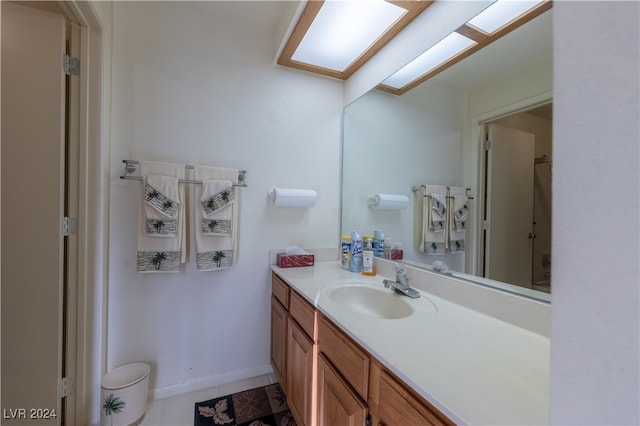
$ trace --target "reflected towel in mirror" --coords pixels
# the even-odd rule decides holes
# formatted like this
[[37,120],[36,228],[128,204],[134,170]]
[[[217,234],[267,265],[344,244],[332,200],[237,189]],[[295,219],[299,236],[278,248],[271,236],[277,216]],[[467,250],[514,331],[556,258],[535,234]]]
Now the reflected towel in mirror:
[[466,223],[468,212],[468,200],[465,187],[453,187],[449,187],[449,201],[448,230],[449,247],[452,253],[464,252],[465,248]]
[[[423,214],[421,238],[419,249],[422,253],[433,255],[444,255],[448,242],[446,232],[444,232],[446,223],[446,203],[447,187],[439,185],[424,185],[423,202]],[[434,220],[433,213],[442,214],[442,227],[439,229],[434,229],[433,224]]]

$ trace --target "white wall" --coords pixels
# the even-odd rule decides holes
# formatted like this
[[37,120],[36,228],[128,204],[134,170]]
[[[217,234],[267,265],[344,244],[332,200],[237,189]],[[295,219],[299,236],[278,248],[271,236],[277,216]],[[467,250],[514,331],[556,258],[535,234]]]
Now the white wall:
[[505,113],[504,108],[520,104],[526,105],[539,97],[550,99],[553,86],[553,60],[550,58],[529,67],[510,77],[493,83],[469,94],[469,117],[488,116],[497,116]]
[[[553,291],[551,347],[551,394],[550,417],[552,424],[633,424],[640,425],[639,354],[640,319],[639,272],[639,192],[640,124],[639,95],[640,33],[639,28],[640,4],[636,2],[554,2],[554,95],[553,266]],[[613,205],[613,214],[604,227],[597,207],[604,205]]]
[[[399,97],[375,90],[368,93],[346,108],[344,120],[345,134],[344,141],[343,226],[342,233],[348,235],[352,229],[361,229],[366,234],[373,234],[374,229],[382,229],[392,242],[401,242],[405,251],[405,259],[430,263],[434,260],[443,260],[454,270],[464,270],[464,253],[441,256],[427,256],[418,252],[420,233],[415,231],[421,226],[422,210],[422,192],[414,194],[411,189],[422,184],[464,185],[463,178],[467,95],[451,89],[425,84]],[[404,194],[411,200],[411,206],[405,210],[386,211],[367,208],[367,197],[377,193]]]
[[[151,387],[157,397],[269,371],[269,306],[270,280],[268,250],[294,244],[306,247],[335,247],[339,246],[342,83],[273,65],[273,36],[250,27],[215,20],[215,14],[204,15],[179,2],[113,2],[112,126],[109,243],[108,345],[107,368],[141,360],[152,365]],[[136,218],[141,189],[140,182],[119,179],[123,159],[152,160],[247,169],[248,188],[240,189],[239,259],[232,269],[208,273],[196,272],[192,256],[184,272],[164,275],[136,273]],[[275,208],[266,204],[267,192],[273,187],[313,188],[320,193],[315,207],[307,210]]]

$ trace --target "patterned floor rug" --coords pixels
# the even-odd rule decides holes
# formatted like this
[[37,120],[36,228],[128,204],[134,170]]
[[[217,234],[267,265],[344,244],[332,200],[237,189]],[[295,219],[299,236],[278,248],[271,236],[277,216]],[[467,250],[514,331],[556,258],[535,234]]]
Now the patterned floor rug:
[[201,402],[195,403],[195,417],[194,426],[200,426],[220,425],[229,426],[297,426],[286,402],[286,397],[278,383]]

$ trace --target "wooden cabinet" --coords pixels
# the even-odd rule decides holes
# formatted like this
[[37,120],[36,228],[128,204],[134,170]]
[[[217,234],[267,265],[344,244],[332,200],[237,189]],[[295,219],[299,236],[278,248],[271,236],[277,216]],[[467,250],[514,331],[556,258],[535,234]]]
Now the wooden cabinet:
[[372,362],[370,374],[370,390],[368,403],[373,425],[397,426],[410,425],[455,425],[450,420],[384,368],[377,362]]
[[285,309],[289,310],[289,303],[290,293],[289,286],[279,277],[276,274],[272,274],[272,295],[283,305]]
[[329,426],[337,425],[346,426],[361,426],[365,425],[367,413],[367,408],[365,404],[321,353],[318,358],[317,379],[318,383],[317,387],[318,411],[317,424]]
[[286,375],[287,349],[287,328],[289,301],[289,296],[290,292],[289,288],[277,275],[272,274],[271,320],[270,359],[273,370],[285,394],[287,393],[287,379]]
[[348,425],[360,426],[365,424],[367,413],[366,399],[368,394],[369,360],[368,354],[326,318],[320,314],[318,330],[318,349],[319,353],[317,389],[318,399],[318,426]]
[[318,338],[319,351],[323,353],[327,360],[332,363],[338,371],[362,399],[366,401],[368,392],[369,366],[369,355],[356,344],[324,316],[320,316]]
[[271,335],[270,360],[275,374],[285,394],[287,393],[287,364],[287,330],[288,314],[286,309],[278,300],[274,295],[271,299]]
[[294,320],[290,317],[288,323],[287,356],[287,374],[288,404],[298,424],[309,426],[315,424],[314,420],[315,394],[314,389],[315,377],[316,347],[311,339]]
[[316,309],[297,293],[289,288],[277,275],[272,274],[271,334],[271,364],[281,386],[287,397],[287,401],[298,426],[315,426],[316,408],[315,386],[317,354],[315,341],[317,334]]
[[323,316],[305,299],[290,287],[274,273],[272,279],[271,322],[271,365],[287,397],[287,401],[297,423],[301,426],[333,426],[337,425],[364,426],[370,416],[372,425],[388,426],[401,425],[454,425],[450,420],[399,379],[327,318]]

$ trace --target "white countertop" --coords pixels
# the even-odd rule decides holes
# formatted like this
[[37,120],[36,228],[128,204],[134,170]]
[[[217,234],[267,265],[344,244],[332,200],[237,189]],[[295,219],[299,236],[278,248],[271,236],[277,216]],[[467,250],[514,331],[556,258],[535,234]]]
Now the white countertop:
[[419,300],[395,294],[410,304],[414,310],[412,315],[399,319],[378,319],[354,312],[329,297],[330,290],[334,287],[356,282],[381,288],[384,276],[369,277],[343,270],[338,262],[317,262],[314,267],[282,268],[272,265],[272,269],[292,287],[389,369],[457,424],[510,425],[518,424],[537,425],[548,423],[550,339],[546,337],[465,307],[422,290]]

